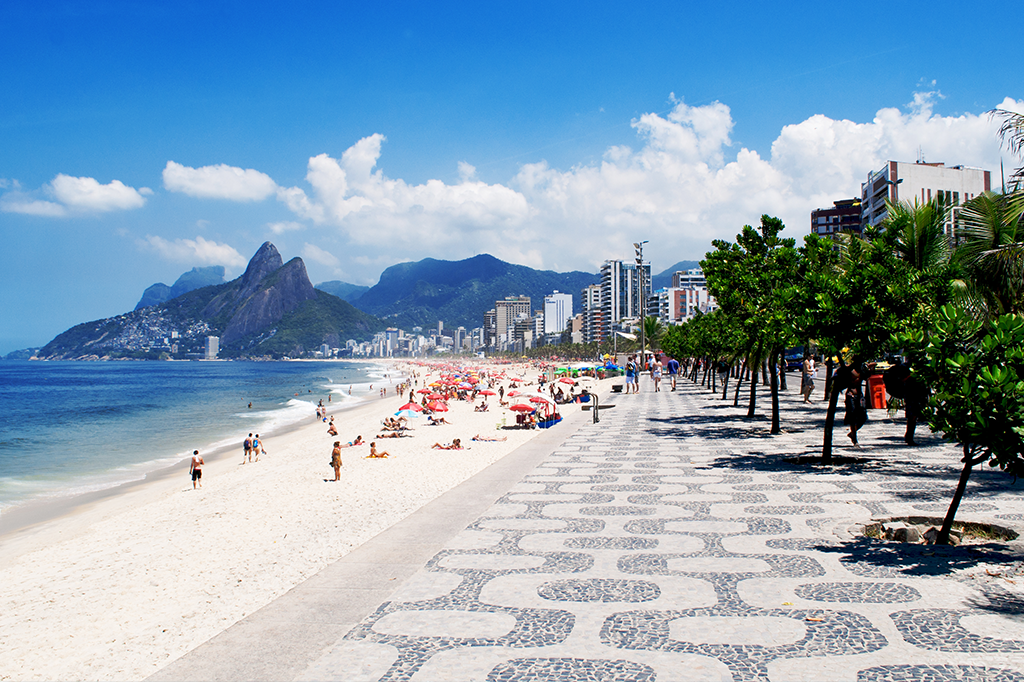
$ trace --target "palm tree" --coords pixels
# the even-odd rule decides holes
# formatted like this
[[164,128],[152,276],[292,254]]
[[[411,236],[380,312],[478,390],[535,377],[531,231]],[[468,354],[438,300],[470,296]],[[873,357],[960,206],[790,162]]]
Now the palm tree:
[[643,320],[643,328],[647,344],[653,352],[659,348],[660,341],[665,332],[665,327],[659,318],[654,316],[646,316]]
[[924,273],[943,266],[948,261],[950,252],[949,240],[945,233],[945,226],[949,218],[950,210],[942,201],[932,200],[922,204],[915,202],[887,202],[887,216],[882,226],[891,242],[898,257],[911,265],[916,271]]
[[[1024,114],[1001,109],[995,109],[989,112],[990,116],[1003,119],[998,134],[1013,154],[1024,155]],[[1011,178],[1011,186],[1014,193],[1020,193],[1024,184],[1024,166],[1016,169]]]
[[1002,195],[987,192],[973,199],[960,211],[959,230],[961,241],[955,258],[966,276],[958,283],[964,306],[977,317],[990,320],[1004,314],[1024,312],[1024,207],[1024,192],[1018,189],[1014,194]]

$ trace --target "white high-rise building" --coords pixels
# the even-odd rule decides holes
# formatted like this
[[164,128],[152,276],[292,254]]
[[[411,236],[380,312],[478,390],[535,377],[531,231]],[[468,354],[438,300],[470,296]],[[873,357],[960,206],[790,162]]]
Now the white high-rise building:
[[545,296],[543,316],[544,324],[543,331],[545,335],[554,334],[562,334],[573,314],[573,299],[572,294],[560,293],[556,290],[551,295]]
[[216,359],[219,352],[219,336],[207,336],[205,343],[205,359],[210,360]]
[[942,163],[913,163],[890,161],[882,168],[869,174],[866,182],[862,184],[861,209],[861,221],[863,227],[878,225],[887,216],[886,199],[892,202],[904,201],[921,204],[938,197],[946,206],[953,208],[947,227],[947,233],[952,239],[956,215],[959,206],[982,193],[991,190],[991,171],[959,165],[947,167]]
[[620,322],[627,319],[638,321],[647,315],[647,305],[650,292],[651,275],[649,264],[644,264],[641,269],[634,263],[617,260],[608,260],[601,267],[601,303],[603,308],[602,337],[610,337],[611,333]]

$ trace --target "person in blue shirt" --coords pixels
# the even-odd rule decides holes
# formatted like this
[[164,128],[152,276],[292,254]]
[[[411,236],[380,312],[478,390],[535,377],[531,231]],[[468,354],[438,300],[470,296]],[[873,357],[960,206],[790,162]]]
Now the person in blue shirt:
[[680,369],[680,363],[674,358],[670,358],[666,366],[667,371],[671,380],[671,390],[675,392],[676,388],[677,377]]

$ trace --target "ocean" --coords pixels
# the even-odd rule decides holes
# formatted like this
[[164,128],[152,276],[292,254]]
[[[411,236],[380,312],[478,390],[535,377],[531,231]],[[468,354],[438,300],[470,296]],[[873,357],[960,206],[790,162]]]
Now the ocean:
[[0,513],[12,506],[41,499],[76,495],[142,479],[148,473],[187,458],[195,448],[206,453],[223,446],[237,446],[241,458],[241,442],[249,432],[265,434],[315,417],[315,407],[320,398],[335,411],[376,395],[380,387],[399,380],[381,365],[340,361],[304,362],[56,362],[4,361],[0,363]]

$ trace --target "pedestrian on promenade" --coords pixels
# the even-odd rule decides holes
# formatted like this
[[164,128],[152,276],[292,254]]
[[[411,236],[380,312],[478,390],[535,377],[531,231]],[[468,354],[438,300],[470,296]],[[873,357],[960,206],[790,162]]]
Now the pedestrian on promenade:
[[845,400],[846,413],[844,419],[844,424],[850,427],[849,437],[853,445],[859,447],[857,432],[867,420],[867,414],[862,385],[863,367],[859,366],[849,368],[849,376],[846,389]]
[[660,392],[660,384],[662,376],[663,365],[659,359],[655,358],[652,365],[651,374],[654,386],[654,392]]
[[630,355],[627,359],[625,370],[626,374],[626,389],[625,393],[629,394],[634,384],[634,379],[636,368],[634,360],[634,356]]
[[677,378],[680,371],[680,363],[673,357],[668,360],[666,367],[671,383],[671,391],[676,391],[677,385]]
[[814,360],[810,353],[805,351],[804,357],[801,367],[801,385],[800,392],[804,397],[804,403],[809,402],[814,389],[814,381],[815,367]]
[[193,488],[202,487],[201,479],[202,475],[202,468],[205,463],[198,450],[194,450],[190,466],[190,472],[193,484]]

